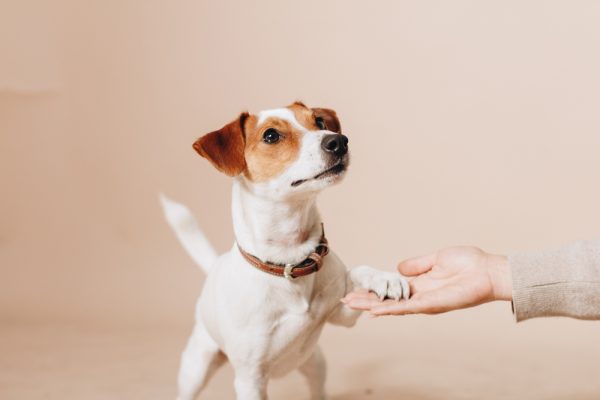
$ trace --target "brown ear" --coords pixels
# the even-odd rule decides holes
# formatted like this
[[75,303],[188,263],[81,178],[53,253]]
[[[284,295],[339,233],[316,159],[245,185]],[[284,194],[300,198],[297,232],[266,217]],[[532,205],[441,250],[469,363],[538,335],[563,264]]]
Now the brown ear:
[[341,125],[335,111],[331,109],[321,108],[312,108],[313,113],[315,117],[320,117],[324,120],[327,130],[338,133],[341,133]]
[[209,133],[201,137],[193,144],[193,148],[203,157],[207,159],[220,171],[230,176],[236,176],[243,172],[246,168],[246,164],[244,154],[245,144],[244,125],[245,121],[249,114],[245,112],[236,119],[219,130]]

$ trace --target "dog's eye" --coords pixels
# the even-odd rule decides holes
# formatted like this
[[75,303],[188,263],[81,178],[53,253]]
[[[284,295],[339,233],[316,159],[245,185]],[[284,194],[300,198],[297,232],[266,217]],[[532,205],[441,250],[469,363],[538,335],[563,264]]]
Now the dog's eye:
[[273,128],[268,128],[263,134],[263,141],[268,144],[273,144],[277,143],[281,139],[281,135],[277,130]]
[[326,130],[326,126],[325,122],[322,117],[316,117],[315,120],[315,122],[317,126],[320,130]]

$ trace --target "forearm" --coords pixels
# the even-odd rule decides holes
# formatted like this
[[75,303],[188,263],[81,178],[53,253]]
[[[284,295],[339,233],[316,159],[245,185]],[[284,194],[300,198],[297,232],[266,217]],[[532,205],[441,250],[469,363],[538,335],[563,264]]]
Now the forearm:
[[565,316],[582,319],[600,319],[600,242],[578,242],[553,251],[521,253],[509,256],[508,260],[512,276],[512,294],[514,311],[517,321],[521,321],[531,318],[549,316]]

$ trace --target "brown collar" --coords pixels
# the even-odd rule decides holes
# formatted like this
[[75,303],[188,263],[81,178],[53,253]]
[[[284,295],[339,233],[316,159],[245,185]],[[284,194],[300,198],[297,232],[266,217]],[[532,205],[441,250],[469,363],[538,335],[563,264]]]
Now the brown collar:
[[296,264],[275,264],[261,261],[261,260],[243,250],[238,243],[238,248],[243,257],[253,266],[262,271],[270,274],[286,278],[290,280],[316,272],[321,268],[323,259],[329,253],[328,242],[323,231],[320,242],[312,253],[304,260]]

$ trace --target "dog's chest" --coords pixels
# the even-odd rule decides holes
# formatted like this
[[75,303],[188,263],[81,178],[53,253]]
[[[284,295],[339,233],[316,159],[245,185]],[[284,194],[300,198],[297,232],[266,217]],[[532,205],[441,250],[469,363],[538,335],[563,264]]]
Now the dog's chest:
[[295,286],[289,286],[279,290],[274,289],[265,297],[265,302],[270,304],[266,307],[267,315],[267,319],[271,321],[270,328],[270,332],[271,337],[281,342],[286,342],[285,337],[292,341],[297,337],[304,337],[313,330],[316,325],[323,324],[328,310],[330,307],[328,298],[317,292],[313,285],[299,285]]
[[283,374],[299,366],[313,351],[324,324],[335,308],[339,306],[339,300],[344,294],[345,270],[342,265],[337,265],[335,256],[329,256],[322,270],[317,273],[291,281],[281,277],[273,277],[246,264],[224,263],[215,270],[215,274],[210,276],[201,297],[201,309],[202,317],[211,335],[231,360],[240,360],[252,364],[261,364],[275,372]]
[[273,371],[284,373],[297,367],[305,358],[311,354],[317,342],[331,306],[321,298],[316,298],[309,301],[298,298],[278,310],[278,316],[274,318],[268,334],[270,339],[264,355],[266,361],[273,366]]

